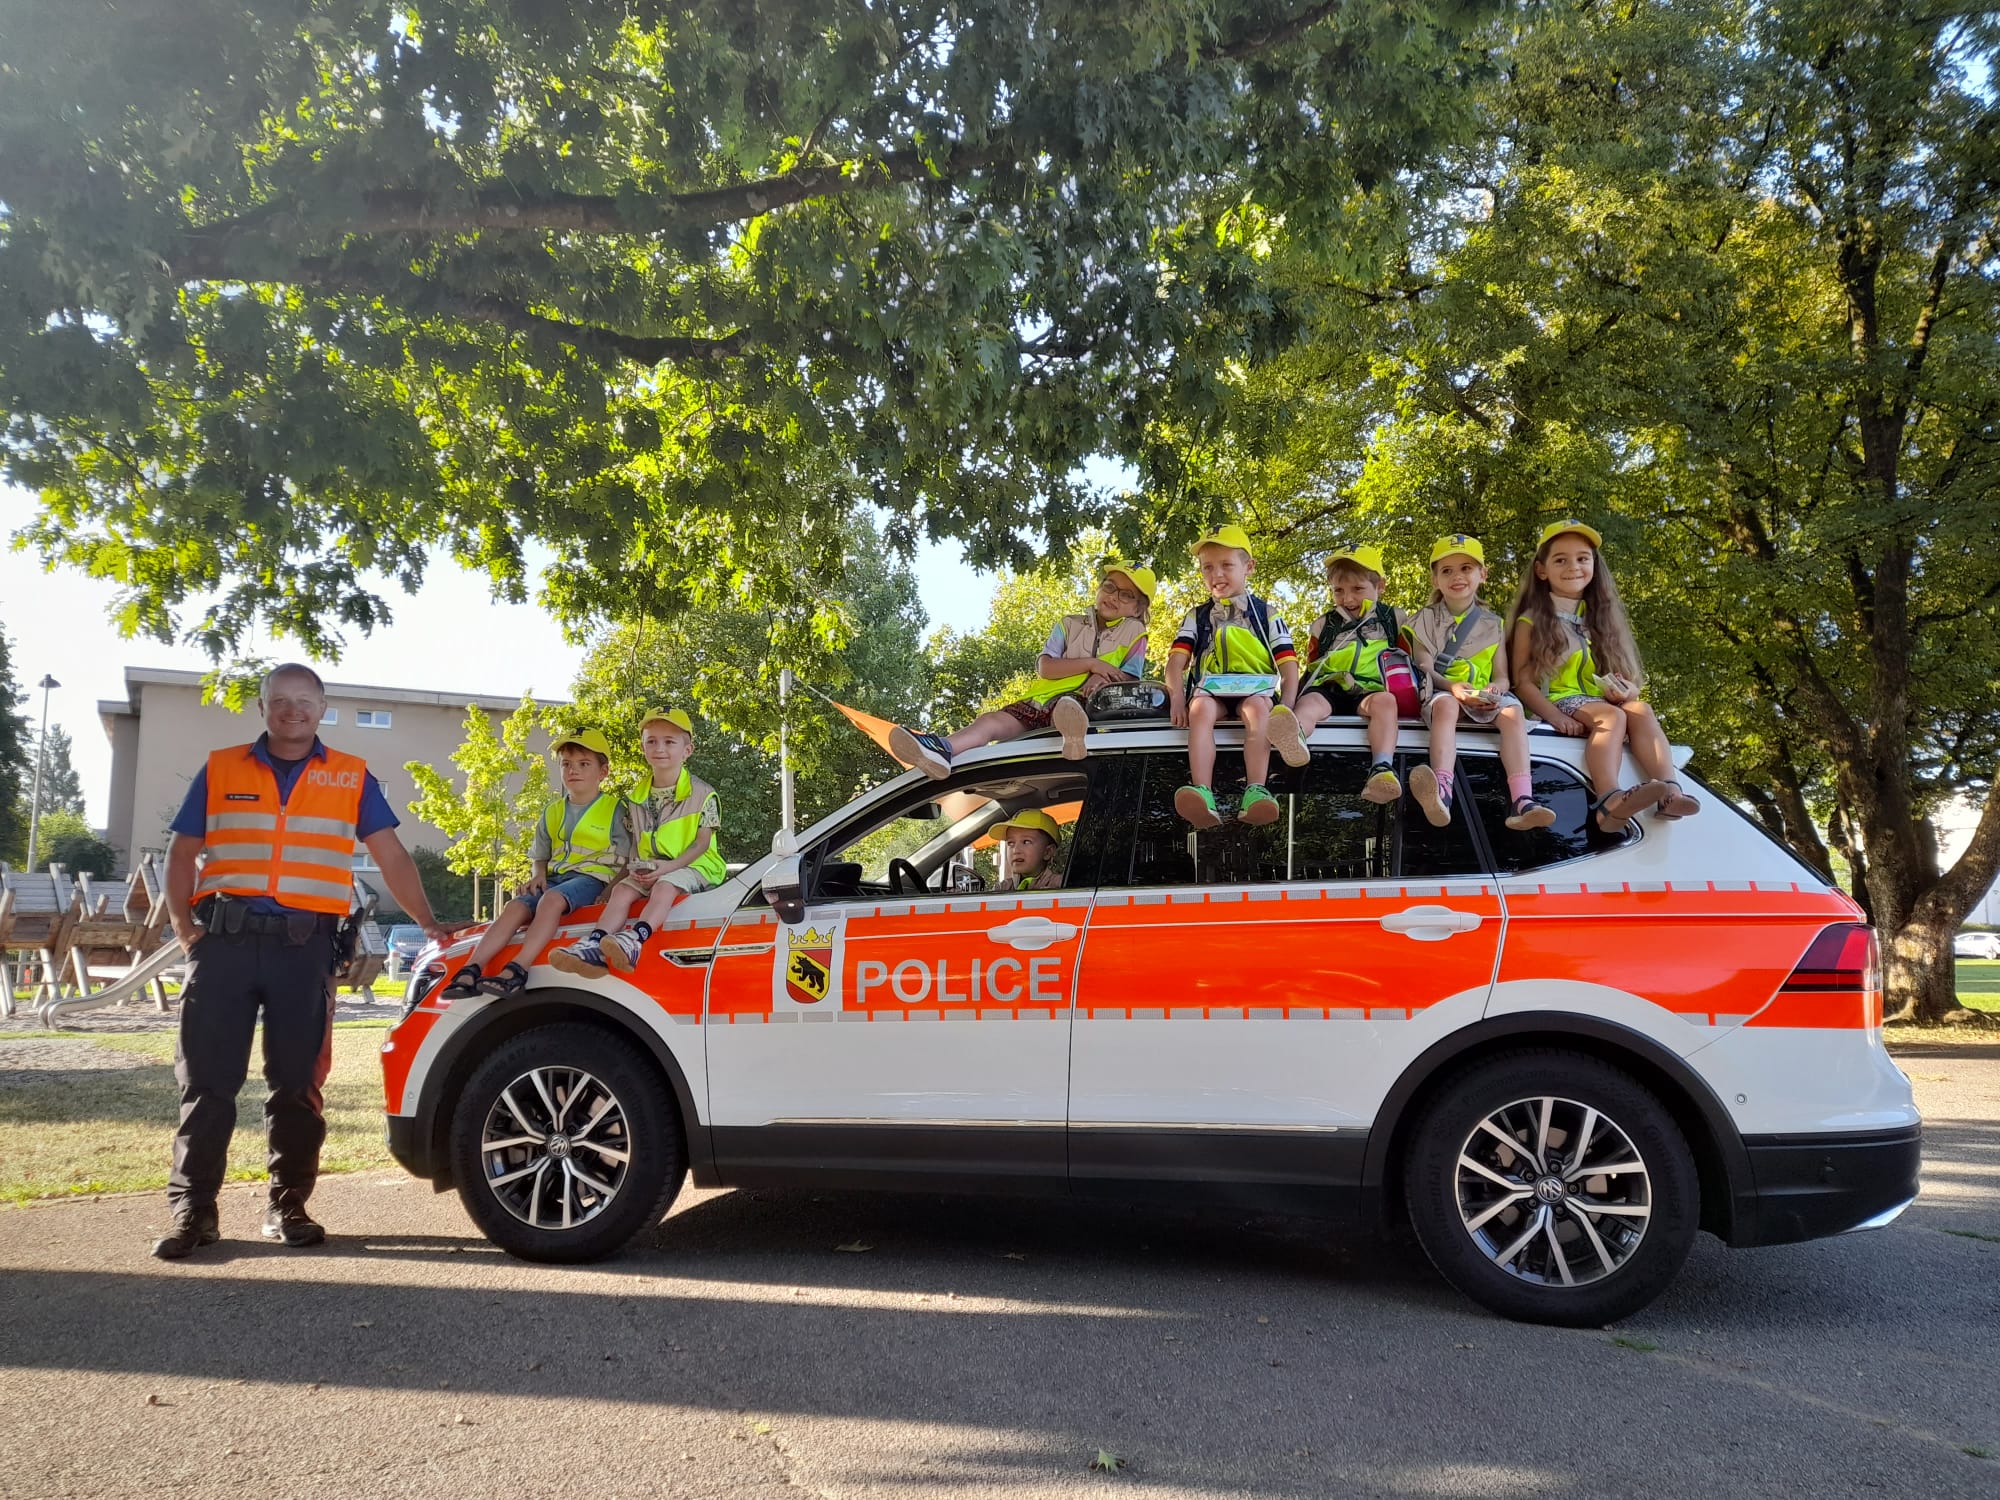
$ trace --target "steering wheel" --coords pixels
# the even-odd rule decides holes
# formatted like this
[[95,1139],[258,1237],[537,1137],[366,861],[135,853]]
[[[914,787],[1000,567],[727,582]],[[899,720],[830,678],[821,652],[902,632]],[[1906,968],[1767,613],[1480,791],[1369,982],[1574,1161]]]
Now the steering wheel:
[[907,875],[908,887],[916,892],[925,892],[927,888],[924,878],[913,864],[902,858],[892,858],[888,865],[891,893],[902,894],[906,890],[905,879]]

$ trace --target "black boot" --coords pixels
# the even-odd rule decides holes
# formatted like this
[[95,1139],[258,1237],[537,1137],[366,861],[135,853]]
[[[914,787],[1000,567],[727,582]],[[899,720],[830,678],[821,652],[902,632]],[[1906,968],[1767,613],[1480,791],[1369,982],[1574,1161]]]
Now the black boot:
[[289,1248],[300,1248],[322,1244],[326,1238],[324,1227],[311,1218],[303,1204],[288,1198],[281,1202],[273,1202],[267,1210],[261,1231],[264,1238],[281,1242]]
[[163,1260],[175,1260],[184,1258],[197,1248],[217,1242],[220,1238],[217,1210],[213,1205],[200,1206],[184,1205],[176,1208],[172,1227],[167,1235],[154,1242],[151,1254]]

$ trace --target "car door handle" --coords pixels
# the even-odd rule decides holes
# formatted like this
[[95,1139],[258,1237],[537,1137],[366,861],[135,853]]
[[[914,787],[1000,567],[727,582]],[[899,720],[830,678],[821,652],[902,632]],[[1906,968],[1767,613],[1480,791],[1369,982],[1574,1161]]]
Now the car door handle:
[[1417,941],[1444,941],[1454,934],[1476,930],[1484,920],[1480,914],[1434,905],[1419,905],[1380,917],[1380,926],[1388,931],[1405,935]]
[[1041,917],[1023,917],[988,929],[987,936],[991,941],[1025,951],[1037,951],[1074,938],[1079,930],[1075,924],[1055,922]]

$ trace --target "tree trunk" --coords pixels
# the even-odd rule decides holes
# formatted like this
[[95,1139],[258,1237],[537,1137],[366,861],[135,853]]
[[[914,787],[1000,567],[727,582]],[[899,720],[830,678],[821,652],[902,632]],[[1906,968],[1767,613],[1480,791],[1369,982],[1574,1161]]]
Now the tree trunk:
[[[1990,792],[1971,841],[1949,870],[1939,874],[1935,847],[1917,852],[1907,840],[1894,842],[1869,865],[1869,886],[1883,950],[1886,1020],[1923,1024],[2000,1024],[1992,1015],[1961,1006],[1956,998],[1953,938],[1962,920],[1993,880],[2000,863],[2000,794]],[[1874,810],[1863,809],[1863,826],[1871,826],[1866,814]]]
[[1959,1005],[1955,987],[1955,960],[1951,948],[1958,921],[1941,919],[1936,907],[1927,907],[1893,934],[1881,934],[1884,971],[1884,1020],[1925,1025],[1982,1023],[1984,1014]]

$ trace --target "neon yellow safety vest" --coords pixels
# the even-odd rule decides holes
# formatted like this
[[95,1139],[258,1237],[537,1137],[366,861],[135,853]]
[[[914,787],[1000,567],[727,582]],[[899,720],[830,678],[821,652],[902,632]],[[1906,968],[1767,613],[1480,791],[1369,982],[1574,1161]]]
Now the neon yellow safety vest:
[[549,804],[544,815],[544,827],[552,847],[548,863],[552,874],[588,874],[606,882],[618,874],[615,865],[593,856],[602,856],[611,852],[614,821],[621,798],[616,793],[604,793],[594,800],[566,836],[563,830],[568,799],[558,799]]
[[1575,616],[1559,615],[1559,619],[1578,647],[1555,670],[1543,691],[1552,702],[1560,703],[1563,699],[1581,696],[1601,696],[1600,685],[1588,634],[1582,619],[1584,606],[1579,602]]
[[[1138,643],[1146,637],[1146,626],[1136,618],[1128,617],[1105,624],[1098,623],[1092,615],[1072,615],[1064,618],[1064,652],[1071,655],[1079,645],[1087,647],[1090,654],[1114,666],[1121,666]],[[1028,701],[1045,704],[1082,686],[1089,674],[1078,674],[1062,679],[1037,679],[1023,694]]]
[[[673,860],[679,858],[695,841],[700,830],[700,818],[706,804],[715,797],[714,789],[682,767],[674,788],[674,801],[657,823],[643,832],[638,839],[638,856],[643,859]],[[712,836],[706,850],[689,865],[712,886],[721,884],[727,877],[726,863],[719,847],[719,837]],[[653,815],[651,771],[642,776],[632,795],[632,802],[649,818]]]
[[1380,628],[1382,623],[1375,612],[1379,606],[1371,604],[1367,613],[1358,620],[1350,620],[1333,610],[1327,617],[1328,629],[1340,644],[1311,663],[1306,688],[1336,681],[1343,675],[1353,678],[1356,691],[1382,691],[1385,687],[1379,661],[1382,652],[1395,644],[1396,629],[1376,640],[1364,639],[1371,625]]

